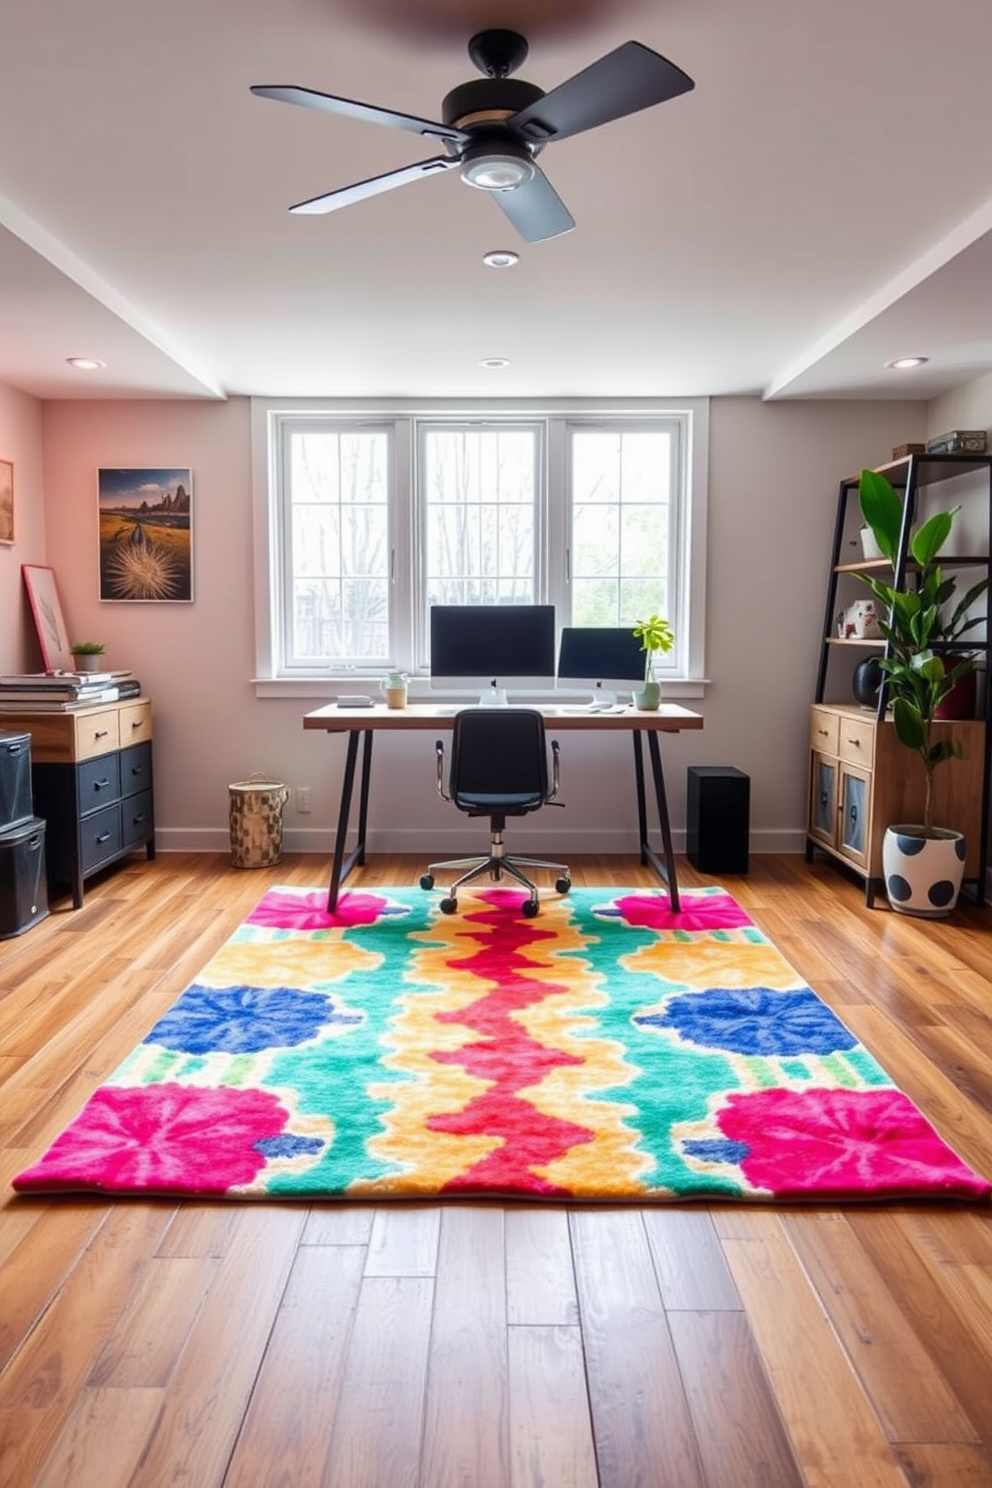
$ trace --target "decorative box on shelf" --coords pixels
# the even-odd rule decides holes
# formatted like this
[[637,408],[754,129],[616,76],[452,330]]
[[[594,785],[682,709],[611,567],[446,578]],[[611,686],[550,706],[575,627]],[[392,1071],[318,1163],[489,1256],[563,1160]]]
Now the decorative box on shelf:
[[927,449],[925,443],[905,443],[895,447],[892,452],[892,459],[897,460],[902,459],[911,455],[921,455],[926,453]]
[[986,454],[988,439],[986,430],[954,430],[928,441],[927,452],[933,454]]

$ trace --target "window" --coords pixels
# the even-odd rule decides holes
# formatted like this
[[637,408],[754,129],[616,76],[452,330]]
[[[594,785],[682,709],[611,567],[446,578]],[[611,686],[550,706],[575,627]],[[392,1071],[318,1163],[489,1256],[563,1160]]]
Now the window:
[[342,403],[288,409],[253,399],[258,616],[258,675],[261,684],[380,675],[397,666],[414,674],[428,670],[429,607],[434,604],[554,603],[559,625],[629,625],[655,612],[671,619],[677,648],[661,660],[670,679],[701,681],[707,427],[705,399],[674,409],[601,404],[540,409],[512,404],[499,411],[429,407],[356,411]]

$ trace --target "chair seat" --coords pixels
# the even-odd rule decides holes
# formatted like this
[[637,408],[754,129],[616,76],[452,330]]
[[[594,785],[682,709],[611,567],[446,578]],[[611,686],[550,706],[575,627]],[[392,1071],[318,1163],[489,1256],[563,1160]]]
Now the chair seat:
[[539,792],[492,793],[474,792],[468,793],[459,793],[453,799],[459,809],[484,813],[494,812],[531,811],[542,805],[543,797]]

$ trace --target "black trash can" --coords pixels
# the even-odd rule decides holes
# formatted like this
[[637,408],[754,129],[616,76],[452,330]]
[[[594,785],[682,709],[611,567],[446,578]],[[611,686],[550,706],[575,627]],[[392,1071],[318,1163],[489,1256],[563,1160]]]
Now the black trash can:
[[46,822],[41,818],[32,818],[27,823],[0,834],[0,939],[7,939],[22,934],[49,914],[47,886],[45,842]]

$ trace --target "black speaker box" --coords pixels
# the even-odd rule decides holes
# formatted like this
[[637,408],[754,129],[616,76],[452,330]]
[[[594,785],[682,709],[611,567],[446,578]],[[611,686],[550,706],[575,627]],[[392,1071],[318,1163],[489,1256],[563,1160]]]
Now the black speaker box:
[[696,766],[688,768],[687,807],[687,857],[701,872],[747,874],[749,865],[749,812],[750,778],[735,767]]
[[17,733],[0,730],[0,834],[33,818],[31,775],[31,737],[29,733]]

